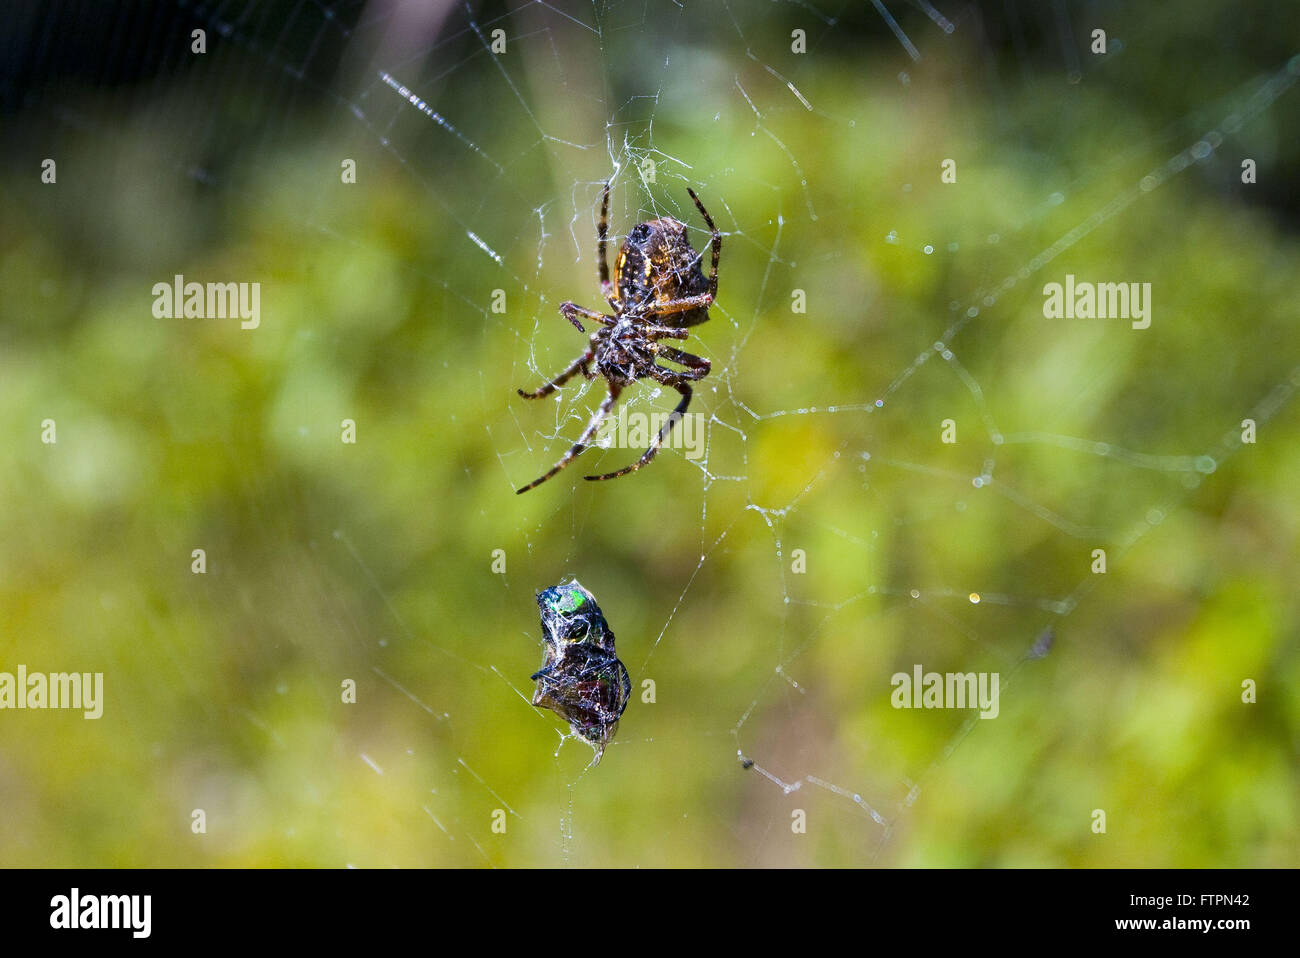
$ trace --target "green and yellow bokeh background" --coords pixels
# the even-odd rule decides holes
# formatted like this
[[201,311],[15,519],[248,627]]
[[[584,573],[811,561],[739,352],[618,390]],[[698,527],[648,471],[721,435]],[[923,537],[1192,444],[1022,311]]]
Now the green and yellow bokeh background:
[[[1260,419],[1255,445],[1224,444],[1261,405],[1297,386],[1297,212],[1282,185],[1300,163],[1295,88],[1256,110],[1249,97],[1273,76],[1296,79],[1295,14],[1279,3],[1257,20],[1207,1],[1164,23],[1156,11],[1103,10],[1120,48],[1103,61],[1087,50],[1088,13],[1071,10],[1073,55],[1064,54],[1053,22],[940,32],[915,10],[902,19],[923,54],[914,64],[870,10],[828,26],[799,8],[742,8],[734,26],[704,5],[616,6],[596,35],[556,16],[475,8],[483,27],[506,29],[511,51],[495,61],[453,10],[439,38],[398,56],[377,36],[314,19],[210,21],[205,58],[168,55],[153,75],[101,81],[90,71],[41,72],[5,112],[0,246],[0,669],[103,671],[105,715],[0,711],[0,865],[851,865],[1290,866],[1300,855],[1297,419],[1294,397]],[[714,418],[706,470],[672,451],[632,478],[592,485],[581,474],[620,467],[635,450],[597,451],[528,496],[516,497],[581,431],[599,387],[530,406],[514,395],[575,356],[582,340],[556,313],[560,301],[599,304],[592,250],[600,184],[616,170],[613,231],[665,211],[699,227],[684,190],[694,185],[725,234],[718,309],[686,347],[714,360],[692,408]],[[600,767],[583,772],[591,753],[524,700],[540,657],[535,592],[573,574],[598,596],[638,690]],[[890,675],[913,667],[1003,673],[1001,711],[946,751],[967,715],[890,709]],[[1153,284],[1153,325],[1043,318],[1041,287],[1065,277]],[[151,287],[179,272],[189,280],[261,282],[261,323],[153,318]],[[1237,111],[1245,120],[1208,156],[1134,199],[986,306],[983,296]],[[417,91],[477,149],[469,148],[375,79],[375,62]],[[980,311],[948,345],[981,394],[938,354],[898,378],[972,305]],[[992,445],[983,412],[1005,437],[1068,436],[1112,444],[1106,455],[1034,439]],[[188,37],[190,11],[162,5],[171,34]],[[337,70],[304,53],[318,39],[339,47]],[[1206,476],[1176,459],[1232,451]],[[642,384],[630,399],[641,412],[672,407]],[[1056,634],[1049,656],[1019,664],[1045,628]],[[1093,548],[1109,550],[1107,575],[1089,573]],[[1259,184],[1240,183],[1242,158],[1257,159]],[[58,184],[39,183],[44,157],[57,158]],[[797,27],[809,30],[809,53],[789,52]],[[958,160],[957,184],[939,182],[944,158]],[[467,238],[468,228],[502,256],[499,266]],[[340,183],[342,159],[357,160],[357,184]],[[946,418],[959,424],[955,446],[938,442]],[[357,444],[340,443],[341,420],[357,422]],[[107,60],[132,48],[106,31]],[[44,419],[57,421],[57,445],[40,443]],[[657,161],[653,185],[636,175],[645,156]],[[806,810],[808,834],[790,833],[795,808]],[[974,487],[992,456],[993,483]]]

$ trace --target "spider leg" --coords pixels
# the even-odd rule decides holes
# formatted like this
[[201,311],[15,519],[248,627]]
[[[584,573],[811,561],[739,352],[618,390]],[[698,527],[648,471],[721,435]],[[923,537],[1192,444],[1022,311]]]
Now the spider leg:
[[586,333],[578,318],[581,317],[597,321],[607,326],[615,325],[615,320],[601,313],[581,307],[571,302],[564,302],[559,308],[560,313],[567,319],[581,332]]
[[610,382],[608,396],[602,402],[582,435],[550,470],[527,485],[517,490],[517,494],[521,494],[545,482],[568,465],[575,458],[588,447],[588,443],[608,416],[623,387]]
[[[655,316],[668,315],[711,306],[715,299],[715,294],[712,292],[702,294],[685,298],[654,303],[646,312],[646,316]],[[713,281],[716,285],[716,276]]]
[[681,374],[692,380],[703,378],[711,370],[711,361],[709,360],[664,344],[659,344],[658,354],[689,368],[691,372]]
[[709,280],[709,296],[716,297],[717,291],[717,279],[721,248],[721,235],[708,212],[692,188],[688,187],[687,190],[711,232],[712,265]]
[[669,327],[654,325],[650,325],[643,328],[644,336],[652,342],[665,338],[683,340],[689,338],[690,330],[684,327]]
[[671,370],[665,367],[656,364],[652,364],[646,374],[651,378],[660,383],[677,389],[682,381],[691,379],[690,373]]
[[613,286],[611,282],[607,260],[607,245],[608,211],[610,188],[610,182],[606,181],[603,191],[601,213],[598,228],[597,262],[602,295],[612,308],[617,308],[613,295]]
[[649,447],[639,460],[617,471],[601,475],[590,475],[583,477],[590,481],[600,481],[614,479],[638,470],[649,463],[653,459],[678,420],[683,417],[692,397],[692,391],[686,380],[687,376],[675,373],[658,366],[653,366],[659,372],[650,374],[655,380],[676,389],[683,397],[666,422],[661,428]]
[[587,367],[594,356],[594,348],[590,347],[586,351],[569,365],[565,370],[536,390],[529,392],[520,389],[516,389],[520,396],[527,399],[537,399],[547,397],[581,370],[586,378],[592,378]]

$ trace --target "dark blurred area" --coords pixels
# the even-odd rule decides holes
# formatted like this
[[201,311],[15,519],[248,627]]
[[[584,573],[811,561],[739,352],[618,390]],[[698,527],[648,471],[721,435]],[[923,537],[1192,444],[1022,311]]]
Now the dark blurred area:
[[[75,127],[76,111],[67,98],[81,88],[94,89],[121,108],[169,83],[194,81],[188,107],[202,122],[187,140],[205,175],[220,176],[222,155],[292,136],[295,116],[343,108],[359,77],[341,75],[345,61],[360,62],[403,40],[437,63],[462,64],[483,53],[483,37],[469,24],[507,22],[510,5],[389,0],[349,4],[309,4],[294,0],[240,0],[220,4],[158,0],[19,0],[8,5],[0,61],[0,110],[21,124],[8,130],[11,139],[32,122],[47,124],[49,109]],[[1054,78],[1062,83],[1099,85],[1119,99],[1140,88],[1130,105],[1157,127],[1185,114],[1195,118],[1249,76],[1285,65],[1300,41],[1300,6],[1290,3],[1238,3],[1204,0],[1168,5],[1063,0],[956,3],[942,13],[927,2],[895,3],[891,16],[905,36],[933,40],[936,29],[972,54],[950,78],[973,104],[1000,103],[1007,136],[1021,135],[1007,91],[1030,78]],[[774,46],[802,28],[813,52],[865,64],[896,56],[901,43],[874,5],[854,2],[832,7],[772,3],[746,12],[756,33]],[[1300,192],[1290,187],[1300,176],[1300,124],[1287,124],[1274,147],[1272,172],[1247,199],[1273,209],[1294,229],[1300,220]],[[1097,71],[1088,52],[1092,30],[1105,29],[1114,65]],[[209,32],[213,58],[190,56],[191,32],[198,27]],[[596,6],[596,18],[622,27],[617,7]],[[394,32],[391,19],[404,8],[422,10]],[[560,4],[580,16],[594,11],[588,4]],[[1071,119],[1067,92],[1061,121]],[[723,20],[711,28],[726,33]]]

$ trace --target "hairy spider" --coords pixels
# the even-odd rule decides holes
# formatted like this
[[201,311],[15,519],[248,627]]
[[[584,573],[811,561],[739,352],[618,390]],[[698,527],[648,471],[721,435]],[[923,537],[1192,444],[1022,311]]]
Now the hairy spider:
[[[516,492],[523,493],[548,480],[584,451],[612,410],[622,391],[644,377],[678,390],[682,398],[645,453],[635,462],[614,472],[584,477],[594,481],[613,479],[638,470],[652,460],[677,421],[683,417],[693,395],[689,382],[701,379],[710,372],[711,361],[673,347],[662,340],[686,340],[691,327],[705,322],[716,295],[722,236],[693,189],[687,190],[711,232],[712,269],[707,279],[702,268],[702,255],[691,248],[685,224],[668,216],[635,225],[618,252],[615,267],[617,283],[611,283],[606,254],[610,184],[605,184],[598,230],[597,261],[601,292],[613,312],[607,315],[565,301],[558,311],[583,333],[580,317],[603,324],[590,336],[588,348],[561,373],[534,391],[517,390],[523,398],[536,399],[550,395],[580,371],[586,379],[604,378],[609,390],[580,438],[547,472]],[[660,357],[684,368],[676,372],[655,362]],[[664,325],[660,317],[670,317],[676,325]]]

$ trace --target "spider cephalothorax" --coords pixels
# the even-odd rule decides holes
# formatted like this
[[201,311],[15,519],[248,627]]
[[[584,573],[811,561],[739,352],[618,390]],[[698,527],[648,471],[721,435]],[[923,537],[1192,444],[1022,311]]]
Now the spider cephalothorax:
[[571,732],[588,742],[597,751],[592,764],[598,764],[606,746],[613,737],[631,692],[631,680],[615,649],[615,637],[593,595],[574,579],[543,591],[537,596],[543,632],[544,658],[542,668],[531,677],[538,684],[531,702],[536,706],[553,710],[570,724]]
[[[611,281],[606,257],[609,185],[605,183],[598,231],[597,262],[602,295],[613,312],[608,314],[582,308],[571,302],[562,303],[559,312],[583,333],[582,317],[602,324],[590,337],[588,348],[561,373],[533,392],[518,390],[525,399],[548,396],[579,372],[589,379],[604,378],[609,391],[580,438],[549,471],[517,491],[522,493],[548,480],[586,449],[624,389],[643,377],[676,389],[683,397],[640,460],[615,472],[584,477],[589,480],[609,480],[637,470],[652,460],[675,424],[685,413],[693,393],[688,383],[703,378],[710,371],[710,361],[673,347],[662,340],[686,340],[690,327],[704,322],[716,297],[721,235],[694,190],[687,190],[711,232],[712,268],[707,278],[702,269],[702,255],[691,248],[685,224],[668,216],[635,225],[618,253],[615,268],[616,283]],[[680,372],[658,364],[661,358],[684,368]]]

